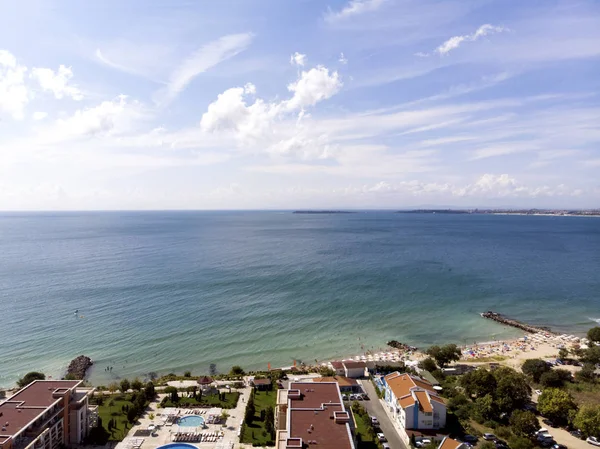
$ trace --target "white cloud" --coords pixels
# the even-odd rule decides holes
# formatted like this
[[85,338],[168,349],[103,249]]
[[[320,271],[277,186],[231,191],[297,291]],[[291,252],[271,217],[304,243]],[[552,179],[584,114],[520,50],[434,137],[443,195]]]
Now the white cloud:
[[83,95],[79,88],[68,84],[73,76],[71,68],[60,64],[58,71],[56,72],[48,68],[33,68],[30,76],[38,82],[41,88],[45,91],[49,91],[53,93],[56,99],[61,99],[66,96],[78,101],[83,99]]
[[387,0],[352,0],[338,12],[330,11],[325,15],[325,20],[329,22],[333,22],[345,19],[368,12],[374,11],[380,8]]
[[45,112],[37,111],[33,113],[32,118],[37,121],[40,120],[42,120],[47,117],[48,114]]
[[19,64],[14,55],[7,51],[0,49],[0,111],[12,116],[14,119],[22,119],[24,115],[24,108],[29,101],[30,95],[25,84],[25,75],[27,68]]
[[294,92],[294,96],[287,103],[288,109],[297,109],[309,106],[313,106],[318,102],[329,98],[337,93],[343,85],[336,70],[330,74],[328,69],[321,66],[309,70],[308,72],[303,71],[299,80],[288,85],[288,90]]
[[302,54],[298,52],[296,52],[290,56],[290,64],[302,67],[306,65],[307,58],[306,54]]
[[[451,51],[459,47],[464,41],[473,42],[488,35],[509,31],[508,29],[501,26],[495,26],[488,24],[484,24],[477,29],[474,33],[468,35],[454,36],[449,39],[435,49],[435,53],[442,55],[446,55]],[[427,54],[417,54],[423,56]]]
[[344,65],[348,63],[348,59],[345,57],[343,52],[341,53],[340,54],[340,58],[339,56],[338,62],[339,62]]
[[165,91],[162,92],[163,100],[170,101],[174,99],[195,77],[222,62],[235,56],[245,50],[251,44],[254,35],[250,33],[243,33],[224,36],[205,45],[185,59],[172,73]]
[[135,122],[146,115],[141,105],[136,102],[128,101],[126,96],[122,95],[111,101],[105,101],[94,107],[82,109],[77,111],[69,118],[57,120],[54,136],[59,139],[66,138],[87,137],[105,135],[118,135],[131,130]]
[[[319,66],[308,71],[302,71],[297,81],[289,85],[288,90],[294,94],[290,99],[277,102],[266,102],[259,98],[249,105],[246,101],[247,97],[256,93],[256,87],[250,83],[243,87],[230,88],[218,96],[217,100],[209,105],[201,120],[201,128],[204,132],[231,131],[243,146],[258,146],[272,153],[284,155],[294,153],[306,154],[304,149],[318,142],[318,147],[323,148],[324,143],[323,138],[297,134],[301,129],[300,121],[305,117],[304,108],[310,107],[336,94],[343,85],[337,72],[330,73],[327,68]],[[284,122],[298,112],[298,123],[294,125]],[[310,154],[322,154],[321,149]]]

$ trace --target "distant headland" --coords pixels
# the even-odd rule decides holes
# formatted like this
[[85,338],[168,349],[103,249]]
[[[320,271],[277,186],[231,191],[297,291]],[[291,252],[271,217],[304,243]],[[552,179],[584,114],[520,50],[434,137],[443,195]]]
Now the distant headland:
[[400,210],[395,213],[412,214],[466,214],[499,215],[523,215],[546,216],[592,216],[596,217],[600,216],[600,209],[561,210],[555,209],[417,209],[413,210]]

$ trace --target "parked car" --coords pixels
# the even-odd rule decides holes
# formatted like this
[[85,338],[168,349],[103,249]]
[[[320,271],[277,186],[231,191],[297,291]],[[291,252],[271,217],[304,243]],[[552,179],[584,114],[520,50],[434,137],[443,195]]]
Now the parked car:
[[464,435],[462,439],[464,442],[469,443],[476,444],[478,440],[478,439],[476,436],[467,434],[468,435]]
[[355,394],[351,394],[349,397],[349,401],[350,399],[351,401],[356,400],[356,396]]
[[583,439],[583,434],[578,430],[574,430],[570,431],[570,434],[576,438],[581,439]]
[[595,437],[588,437],[586,440],[586,442],[592,445],[596,446],[600,446],[600,441]]
[[342,394],[342,399],[343,401],[347,401],[348,400],[348,396],[346,394]]
[[377,433],[376,435],[378,440],[381,442],[386,442],[387,440],[384,434],[382,433]]
[[356,396],[356,400],[362,401],[363,399],[363,398],[362,394],[357,394]]
[[540,446],[541,446],[545,448],[549,448],[557,444],[554,439],[544,439],[546,440],[542,440],[539,442]]
[[379,425],[379,421],[378,421],[377,417],[373,416],[369,417],[371,418],[371,424],[373,425],[377,425],[377,426]]
[[497,439],[497,438],[494,434],[490,433],[484,433],[483,435],[483,439],[487,441],[492,441]]
[[494,442],[496,449],[509,449],[509,448],[508,444],[504,441],[499,439],[495,439]]
[[552,447],[552,449],[568,449],[567,446],[566,446],[562,444],[554,444]]
[[388,443],[384,442],[383,444],[382,442],[382,449],[390,449],[390,447]]
[[431,442],[431,440],[429,439],[424,439],[417,441],[415,444],[417,448],[422,448],[430,444]]
[[537,437],[537,439],[538,441],[551,440],[553,439],[553,436],[549,433],[547,431],[545,432],[538,432]]
[[551,427],[559,427],[554,422],[549,419],[543,419],[543,423]]

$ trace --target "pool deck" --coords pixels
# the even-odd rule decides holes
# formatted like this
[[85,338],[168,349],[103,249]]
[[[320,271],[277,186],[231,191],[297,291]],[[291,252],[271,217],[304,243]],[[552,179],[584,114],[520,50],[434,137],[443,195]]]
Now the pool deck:
[[[159,426],[155,432],[155,436],[145,437],[140,449],[154,449],[167,444],[175,443],[174,435],[177,431],[186,432],[202,431],[207,432],[224,432],[224,437],[218,442],[179,442],[186,444],[190,444],[201,449],[213,449],[249,448],[253,446],[239,443],[238,431],[243,418],[247,401],[251,391],[251,387],[236,389],[240,394],[236,408],[225,410],[229,415],[224,427],[222,424],[208,424],[207,416],[199,415],[206,419],[206,427],[203,431],[195,427],[180,427],[175,424],[171,426]],[[152,402],[144,414],[129,431],[125,439],[117,445],[115,449],[129,449],[134,434],[137,430],[146,429],[152,424],[156,425],[161,423],[164,409],[157,407],[165,394],[159,394],[156,401]],[[182,413],[178,417],[193,416],[185,413],[186,410],[182,409]],[[154,421],[149,419],[150,413],[155,415]],[[223,388],[223,392],[228,391]]]

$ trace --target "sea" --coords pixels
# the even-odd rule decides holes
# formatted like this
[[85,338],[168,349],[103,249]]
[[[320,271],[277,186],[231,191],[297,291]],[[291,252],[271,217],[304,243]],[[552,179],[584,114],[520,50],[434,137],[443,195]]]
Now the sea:
[[480,313],[490,309],[530,323],[549,326],[560,332],[580,334],[600,322],[600,219],[588,217],[415,214],[370,211],[347,214],[295,214],[290,211],[238,212],[146,212],[0,213],[0,387],[11,387],[26,371],[41,371],[54,378],[62,377],[70,360],[82,353],[94,359],[90,382],[105,385],[124,377],[145,379],[156,373],[208,373],[211,363],[218,372],[228,372],[232,365],[240,365],[247,370],[319,362],[383,349],[391,339],[421,347],[452,342],[462,344],[521,336],[521,332],[481,318]]

